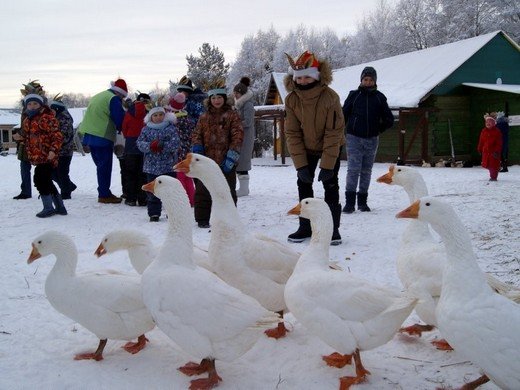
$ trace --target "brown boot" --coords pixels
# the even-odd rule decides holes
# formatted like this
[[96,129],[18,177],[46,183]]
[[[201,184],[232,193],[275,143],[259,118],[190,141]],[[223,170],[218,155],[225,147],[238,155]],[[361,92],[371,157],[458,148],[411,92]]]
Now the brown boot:
[[99,203],[110,204],[118,204],[122,202],[122,198],[115,196],[116,195],[112,195],[108,197],[98,197],[98,201]]

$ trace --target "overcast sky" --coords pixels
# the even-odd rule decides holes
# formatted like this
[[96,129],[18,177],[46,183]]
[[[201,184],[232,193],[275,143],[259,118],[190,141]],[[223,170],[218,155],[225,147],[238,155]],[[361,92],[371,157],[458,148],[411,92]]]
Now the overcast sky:
[[361,18],[375,7],[378,0],[288,0],[241,1],[233,0],[205,1],[189,0],[184,1],[168,0],[142,1],[128,0],[18,0],[14,1],[0,0],[0,108],[13,107],[20,98],[20,87],[31,79],[38,79],[49,93],[73,92],[91,95],[108,88],[110,81],[123,76],[132,90],[149,91],[157,84],[162,88],[167,87],[169,80],[177,80],[187,71],[185,55],[196,54],[202,43],[207,42],[223,51],[227,62],[232,62],[245,36],[257,33],[258,29],[267,30],[271,25],[282,35],[301,24],[318,29],[330,27],[341,36],[348,32],[354,32]]

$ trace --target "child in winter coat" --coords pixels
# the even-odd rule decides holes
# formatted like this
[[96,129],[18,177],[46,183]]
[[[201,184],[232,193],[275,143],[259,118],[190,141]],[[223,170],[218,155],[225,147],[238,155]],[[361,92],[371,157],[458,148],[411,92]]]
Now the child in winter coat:
[[[225,88],[218,86],[208,91],[207,111],[200,116],[192,138],[192,152],[208,156],[220,166],[229,185],[231,194],[235,204],[237,200],[236,191],[236,165],[238,161],[243,140],[243,130],[240,117],[227,100],[227,92]],[[212,202],[208,189],[197,179],[194,210],[196,220],[200,228],[209,228]]]
[[62,199],[71,199],[71,193],[78,187],[71,180],[69,174],[71,161],[73,156],[74,138],[74,134],[73,119],[62,100],[54,100],[50,102],[50,107],[59,123],[60,130],[63,136],[63,141],[59,155],[58,165],[53,172],[53,180],[57,182],[60,188]]
[[147,205],[147,195],[141,188],[146,182],[146,175],[143,171],[143,154],[137,146],[137,140],[143,128],[144,123],[144,119],[147,113],[147,104],[149,104],[151,99],[149,95],[144,93],[139,93],[135,101],[130,104],[123,120],[122,128],[122,132],[125,138],[124,162],[124,166],[126,181],[126,195],[125,204],[129,206],[143,206]]
[[[175,124],[176,120],[174,115],[170,113],[166,114],[164,107],[153,107],[144,118],[145,126],[142,130],[137,140],[137,146],[144,154],[144,159],[143,170],[147,176],[147,180],[150,181],[161,175],[167,175],[177,177],[173,171],[173,166],[177,159],[179,144],[179,137]],[[148,192],[148,198],[147,205],[150,222],[158,222],[161,214],[162,203],[159,198]]]
[[40,194],[44,209],[35,215],[40,218],[49,217],[57,213],[63,215],[67,215],[61,196],[58,192],[52,181],[52,175],[53,169],[57,167],[60,149],[62,144],[63,136],[60,131],[58,121],[49,107],[45,105],[43,97],[37,94],[27,94],[24,99],[25,112],[26,116],[23,121],[22,126],[28,159],[35,166],[34,183]]
[[502,138],[502,133],[496,126],[496,121],[494,117],[488,114],[484,115],[485,122],[485,126],[481,131],[477,149],[482,156],[481,166],[488,169],[490,177],[489,181],[497,181],[498,174],[501,162]]
[[[169,106],[166,108],[173,112],[177,119],[176,125],[180,140],[180,144],[178,154],[178,161],[182,161],[191,150],[191,138],[197,122],[191,117],[185,109],[186,98],[184,94],[179,92],[169,100]],[[182,184],[188,196],[190,204],[193,208],[194,204],[195,188],[193,179],[180,172],[176,172],[177,178]]]

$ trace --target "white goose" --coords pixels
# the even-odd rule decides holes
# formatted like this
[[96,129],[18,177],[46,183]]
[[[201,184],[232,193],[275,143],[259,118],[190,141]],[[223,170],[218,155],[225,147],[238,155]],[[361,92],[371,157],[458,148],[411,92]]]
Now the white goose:
[[463,388],[472,389],[490,379],[499,387],[505,389],[520,389],[520,361],[519,357],[520,345],[520,306],[508,299],[494,292],[487,282],[484,273],[480,270],[473,251],[469,234],[451,206],[441,200],[430,197],[423,197],[404,210],[397,214],[396,218],[414,218],[430,223],[432,227],[441,237],[446,247],[447,258],[443,270],[441,296],[436,308],[436,316],[439,329],[456,351],[481,368],[485,375],[470,383]]
[[149,238],[140,231],[129,229],[119,229],[111,232],[104,236],[94,254],[99,257],[108,254],[123,250],[127,251],[129,256],[130,262],[137,273],[142,274],[146,268],[156,256],[158,252],[158,248],[155,247]]
[[[284,300],[284,292],[285,284],[292,272],[300,254],[285,245],[271,238],[248,232],[246,226],[241,222],[240,217],[232,199],[228,185],[220,168],[213,160],[198,154],[190,153],[185,160],[177,164],[174,169],[187,175],[201,180],[211,194],[212,201],[211,224],[212,228],[209,249],[209,255],[213,272],[229,284],[254,298],[267,309],[282,314],[286,307]],[[267,336],[278,338],[284,336],[287,330],[281,321],[277,328],[266,331]]]
[[333,228],[332,217],[327,205],[322,199],[308,198],[303,200],[288,213],[310,219],[312,228],[312,237],[309,245],[301,256],[293,273],[286,284],[285,293],[285,300],[291,312],[305,327],[309,332],[318,337],[338,352],[322,358],[331,366],[341,367],[349,363],[353,355],[356,366],[356,377],[340,377],[340,389],[347,389],[350,385],[362,382],[369,373],[362,364],[359,350],[368,350],[382,345],[390,340],[414,308],[417,299],[390,288],[379,286],[357,278],[346,272],[331,270],[328,266],[330,239]]
[[53,231],[49,231],[36,238],[32,243],[32,251],[27,261],[29,264],[39,258],[54,254],[56,261],[45,282],[45,293],[50,303],[56,310],[75,321],[96,335],[100,340],[97,350],[93,353],[85,353],[74,356],[76,360],[90,359],[99,360],[103,359],[102,353],[108,339],[132,340],[138,336],[138,341],[134,343],[129,342],[123,348],[131,353],[136,353],[145,347],[146,340],[144,333],[154,328],[154,321],[142,301],[140,280],[138,276],[118,274],[113,271],[76,274],[77,258],[77,249],[73,241],[67,235]]
[[[129,229],[119,229],[111,232],[104,236],[94,254],[99,257],[108,254],[123,250],[127,250],[131,264],[138,274],[142,274],[146,268],[156,256],[160,248],[155,247],[150,239],[140,231]],[[208,252],[195,245],[194,248],[193,259],[196,264],[205,268],[211,270],[209,262]],[[167,210],[167,215],[174,215],[174,210]],[[170,217],[167,221],[170,222]]]
[[206,389],[216,386],[221,379],[216,372],[215,360],[233,361],[249,350],[266,329],[278,323],[280,316],[267,310],[251,297],[230,286],[208,270],[195,265],[192,260],[192,212],[184,189],[179,181],[168,176],[160,176],[142,188],[151,192],[161,199],[165,207],[174,209],[176,214],[170,214],[170,231],[158,255],[142,274],[143,298],[159,328],[184,350],[191,355],[202,359],[200,364],[191,362],[180,368],[180,371],[188,375],[196,375],[208,372],[208,378],[191,381],[191,389]]
[[[405,288],[415,291],[422,298],[415,308],[418,315],[427,325],[416,324],[401,329],[402,332],[420,335],[424,331],[432,330],[437,324],[435,313],[435,308],[439,299],[441,290],[443,265],[446,260],[446,250],[443,244],[434,238],[427,223],[413,219],[403,233],[396,263],[399,277]],[[401,186],[406,192],[411,202],[428,195],[428,190],[423,178],[417,169],[409,167],[391,165],[388,172],[376,180],[381,183]],[[520,290],[502,282],[490,275],[486,274],[487,281],[495,291],[515,301],[520,300]],[[432,342],[440,349],[452,349],[449,345],[443,340]]]

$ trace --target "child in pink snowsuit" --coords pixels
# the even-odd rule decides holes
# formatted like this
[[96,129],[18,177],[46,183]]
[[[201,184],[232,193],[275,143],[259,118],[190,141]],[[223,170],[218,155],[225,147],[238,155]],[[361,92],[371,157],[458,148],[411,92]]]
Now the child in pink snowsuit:
[[[196,125],[196,121],[184,110],[186,100],[185,95],[181,93],[178,93],[170,99],[168,108],[175,114],[177,120],[176,124],[180,139],[180,145],[178,153],[178,161],[182,161],[191,150],[191,137]],[[177,178],[183,186],[188,196],[190,204],[193,208],[194,202],[195,188],[193,179],[181,172],[177,172]]]

